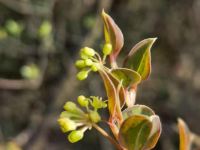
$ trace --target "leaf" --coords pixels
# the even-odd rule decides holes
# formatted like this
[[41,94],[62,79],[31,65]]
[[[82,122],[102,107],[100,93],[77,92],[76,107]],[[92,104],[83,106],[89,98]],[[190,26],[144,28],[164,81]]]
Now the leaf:
[[154,115],[150,117],[151,119],[152,124],[152,128],[147,142],[145,146],[145,149],[153,149],[157,143],[159,139],[162,129],[160,120],[158,116],[156,115]]
[[104,30],[105,42],[108,43],[112,44],[112,47],[113,49],[110,55],[110,57],[111,63],[115,61],[122,47],[123,47],[124,41],[123,35],[120,29],[114,21],[108,14],[104,12],[104,9],[102,12],[102,16],[104,24]]
[[140,74],[143,80],[147,79],[150,74],[151,70],[151,54],[150,50],[152,46],[156,39],[157,38],[149,38],[140,42],[133,47],[126,58],[125,59],[124,63],[124,67],[126,67],[134,70]]
[[144,116],[151,117],[149,116],[155,115],[154,111],[150,108],[144,105],[135,105],[131,107],[126,109],[122,112],[123,116],[124,119],[128,119],[127,118],[132,116],[135,115],[146,115]]
[[123,118],[126,119],[132,116],[139,115],[146,116],[151,121],[152,127],[149,135],[147,139],[145,144],[144,145],[145,148],[143,149],[150,149],[154,148],[160,136],[162,128],[161,130],[161,123],[159,117],[156,115],[155,115],[154,111],[150,108],[144,105],[134,105],[133,107],[125,109],[122,113],[123,113]]
[[189,129],[186,124],[183,120],[179,118],[178,121],[179,137],[180,142],[179,146],[179,150],[190,150],[191,148],[190,133]]
[[115,116],[119,118],[117,119],[122,119],[121,109],[120,104],[119,98],[117,94],[117,92],[115,86],[111,80],[108,75],[105,71],[101,70],[102,71],[99,71],[102,78],[104,82],[104,86],[105,86],[108,99],[108,107],[110,114],[111,118]]
[[127,106],[130,107],[134,105],[135,101],[136,94],[136,90],[137,84],[139,84],[141,80],[141,76],[136,72],[130,69],[124,68],[119,68],[111,70],[111,74],[115,77],[120,81],[122,81],[122,83],[125,89],[125,94],[126,92],[125,96],[124,100],[125,100]]
[[120,81],[122,81],[123,86],[127,88],[131,86],[136,85],[141,81],[141,76],[136,72],[130,69],[122,68],[119,68],[111,70],[112,75],[118,79]]
[[[125,92],[125,90],[123,86],[122,85],[119,89],[119,93],[118,93],[120,101],[120,106],[123,106],[125,102],[126,97]],[[107,74],[110,79],[114,85],[115,87],[116,90],[120,84],[120,81],[108,71],[106,71]]]
[[143,150],[143,148],[145,145],[146,141],[147,141],[152,128],[152,124],[148,118],[148,117],[141,115],[135,115],[128,118],[122,123],[119,133],[119,140],[120,144],[129,150]]

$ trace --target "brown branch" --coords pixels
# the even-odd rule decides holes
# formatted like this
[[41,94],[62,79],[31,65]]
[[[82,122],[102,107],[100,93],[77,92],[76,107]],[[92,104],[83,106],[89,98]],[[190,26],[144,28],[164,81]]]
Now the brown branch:
[[38,80],[26,80],[20,79],[22,80],[18,79],[20,80],[14,79],[6,79],[0,78],[0,89],[6,89],[13,90],[28,89],[37,89],[39,86],[40,85],[40,81]]

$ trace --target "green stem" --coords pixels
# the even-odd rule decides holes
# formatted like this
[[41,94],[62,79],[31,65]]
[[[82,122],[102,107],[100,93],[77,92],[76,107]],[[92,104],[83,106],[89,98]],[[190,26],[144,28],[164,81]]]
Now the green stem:
[[119,150],[126,150],[122,148],[109,134],[103,129],[96,124],[92,124],[93,127],[98,131],[105,137]]

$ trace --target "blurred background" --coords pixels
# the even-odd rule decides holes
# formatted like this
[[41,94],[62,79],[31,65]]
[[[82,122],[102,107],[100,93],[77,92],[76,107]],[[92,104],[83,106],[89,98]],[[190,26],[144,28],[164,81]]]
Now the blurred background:
[[178,116],[183,118],[193,132],[200,134],[199,122],[200,120],[200,60],[200,0],[142,0],[33,0],[0,0],[0,150],[102,150],[113,150],[112,145],[98,133],[94,130],[87,132],[83,140],[76,144],[70,144],[66,139],[66,135],[62,134],[57,123],[57,119],[64,103],[68,100],[76,100],[76,97],[81,94],[88,95],[95,95],[105,97],[105,93],[102,82],[99,77],[94,73],[89,76],[90,79],[79,83],[75,77],[77,71],[73,65],[78,56],[79,49],[84,46],[89,46],[99,50],[103,42],[102,21],[100,15],[103,8],[112,16],[121,29],[124,34],[125,44],[120,56],[119,61],[125,57],[134,44],[145,38],[152,37],[159,37],[152,50],[152,74],[148,81],[145,81],[139,88],[137,100],[137,104],[144,104],[152,107],[161,118],[163,126],[163,130],[161,138],[155,149],[164,150],[178,150],[178,135],[176,131],[176,124]]

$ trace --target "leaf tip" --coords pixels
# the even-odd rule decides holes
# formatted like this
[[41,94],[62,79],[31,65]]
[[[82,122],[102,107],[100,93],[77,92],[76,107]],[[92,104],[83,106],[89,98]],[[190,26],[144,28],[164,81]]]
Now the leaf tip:
[[107,16],[109,14],[106,13],[104,9],[102,9],[102,16],[103,18]]
[[151,48],[152,46],[158,38],[156,37],[152,38],[150,38],[146,39],[149,41]]

